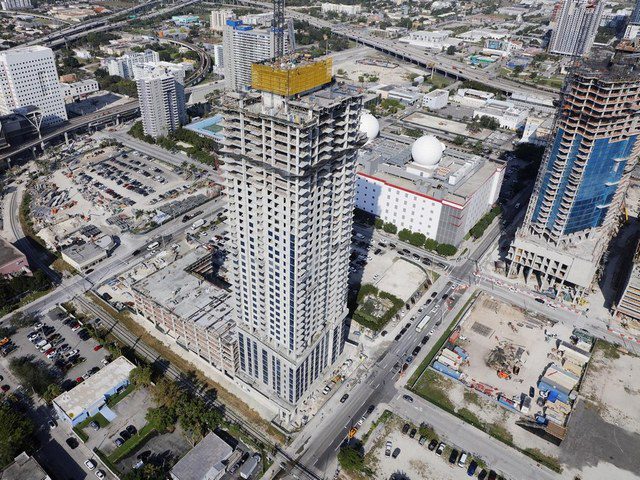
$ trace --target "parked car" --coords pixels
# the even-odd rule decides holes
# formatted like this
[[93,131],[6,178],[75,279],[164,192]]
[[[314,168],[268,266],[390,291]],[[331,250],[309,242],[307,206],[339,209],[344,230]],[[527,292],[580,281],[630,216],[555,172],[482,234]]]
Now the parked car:
[[125,430],[124,430],[120,432],[120,437],[125,441],[131,438],[131,435]]
[[487,476],[487,471],[483,469],[482,469],[478,476],[478,480],[484,480]]
[[95,461],[91,459],[87,459],[84,463],[85,466],[90,470],[94,470],[96,466],[97,465]]
[[10,390],[11,387],[9,385],[5,384],[6,385],[2,385],[0,388],[3,391],[1,392],[5,392],[5,393]]
[[397,458],[401,452],[401,449],[399,448],[395,448],[392,454],[392,458]]
[[98,351],[103,348],[103,346],[99,344],[97,345],[93,348],[94,351]]
[[73,449],[77,448],[79,444],[77,440],[73,437],[70,437],[65,440],[65,441],[68,446],[72,449]]
[[495,480],[497,477],[497,473],[495,471],[491,470],[490,469],[487,480]]
[[100,479],[104,479],[106,475],[104,471],[102,470],[98,470],[95,472],[95,476]]
[[94,431],[98,431],[100,429],[100,425],[96,422],[95,421],[91,421],[89,424],[89,425]]
[[431,440],[427,448],[428,448],[429,451],[433,451],[436,447],[438,444],[438,442],[434,439],[432,440]]
[[341,403],[345,403],[348,398],[349,398],[349,394],[346,393],[341,397],[340,402]]
[[134,435],[137,433],[137,430],[135,426],[133,425],[128,425],[126,428],[126,430],[129,434],[133,436]]
[[405,423],[402,429],[402,433],[404,434],[407,434],[411,428],[409,424],[407,423],[406,425]]
[[114,441],[114,443],[116,446],[117,447],[121,446],[124,442],[124,440],[123,439],[118,437]]
[[391,455],[392,449],[392,443],[391,441],[387,441],[386,443],[385,452],[385,456],[389,457]]
[[440,442],[435,452],[437,454],[435,455],[441,456],[446,446],[447,445],[443,442]]
[[467,470],[467,475],[469,476],[473,476],[475,473],[477,469],[478,465],[476,461],[474,460],[472,460],[469,465],[468,469]]
[[424,445],[426,443],[427,437],[423,435],[421,435],[419,439],[419,443],[420,445]]
[[417,431],[417,429],[416,428],[412,428],[409,434],[410,439],[411,438],[415,438]]
[[464,468],[466,464],[467,458],[468,460],[468,455],[466,452],[462,451],[459,458],[458,462],[458,466],[461,468]]
[[431,336],[427,335],[423,337],[421,341],[421,344],[424,345],[427,343],[430,337]]
[[454,464],[457,462],[459,453],[456,449],[453,449],[450,454],[449,458],[449,462],[450,464]]
[[402,396],[403,400],[404,400],[410,403],[413,403],[414,400],[413,397],[407,394],[405,394]]

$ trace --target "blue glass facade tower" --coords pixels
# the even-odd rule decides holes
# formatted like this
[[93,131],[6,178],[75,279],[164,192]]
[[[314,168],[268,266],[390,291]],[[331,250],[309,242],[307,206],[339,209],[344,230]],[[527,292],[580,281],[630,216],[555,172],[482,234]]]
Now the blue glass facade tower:
[[510,276],[521,272],[526,278],[535,275],[540,288],[550,288],[558,292],[558,288],[568,284],[585,288],[590,285],[605,250],[618,225],[631,172],[637,163],[640,150],[640,71],[636,57],[627,54],[636,52],[637,47],[630,43],[623,43],[613,59],[605,62],[587,61],[576,67],[566,82],[555,123],[552,140],[545,152],[532,197],[527,210],[523,226],[519,230],[510,252]]

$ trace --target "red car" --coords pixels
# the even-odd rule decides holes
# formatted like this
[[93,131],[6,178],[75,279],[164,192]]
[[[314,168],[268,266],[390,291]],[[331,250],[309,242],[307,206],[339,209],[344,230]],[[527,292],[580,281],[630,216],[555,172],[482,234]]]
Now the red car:
[[84,381],[83,377],[77,377],[76,380],[77,383],[82,383]]
[[93,350],[96,351],[98,351],[103,348],[103,346],[99,344],[95,346]]
[[44,353],[45,356],[49,355],[49,354],[55,350],[55,348],[51,348],[46,351]]

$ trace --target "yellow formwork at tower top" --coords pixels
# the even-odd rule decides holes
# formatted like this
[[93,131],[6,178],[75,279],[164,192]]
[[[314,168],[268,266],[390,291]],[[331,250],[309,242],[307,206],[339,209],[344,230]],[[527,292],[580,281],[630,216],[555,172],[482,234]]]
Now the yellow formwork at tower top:
[[262,91],[269,92],[286,97],[295,95],[303,92],[312,90],[332,81],[332,58],[321,60],[297,66],[288,65],[283,67],[272,64],[252,64],[252,87],[257,90]]

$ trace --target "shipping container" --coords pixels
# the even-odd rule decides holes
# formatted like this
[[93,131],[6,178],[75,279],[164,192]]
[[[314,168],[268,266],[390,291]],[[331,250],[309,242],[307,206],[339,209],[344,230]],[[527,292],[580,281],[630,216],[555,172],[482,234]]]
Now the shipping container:
[[459,346],[457,346],[453,349],[456,354],[460,355],[463,359],[463,360],[467,360],[469,356],[467,352],[462,348]]
[[445,365],[440,362],[436,361],[432,365],[434,369],[457,380],[459,380],[461,376],[461,373],[454,370]]
[[459,368],[458,364],[449,358],[442,355],[440,355],[437,359],[437,361],[444,364],[457,371]]
[[448,358],[457,363],[461,363],[463,358],[459,355],[458,355],[451,350],[447,348],[444,348],[441,353],[441,355]]

